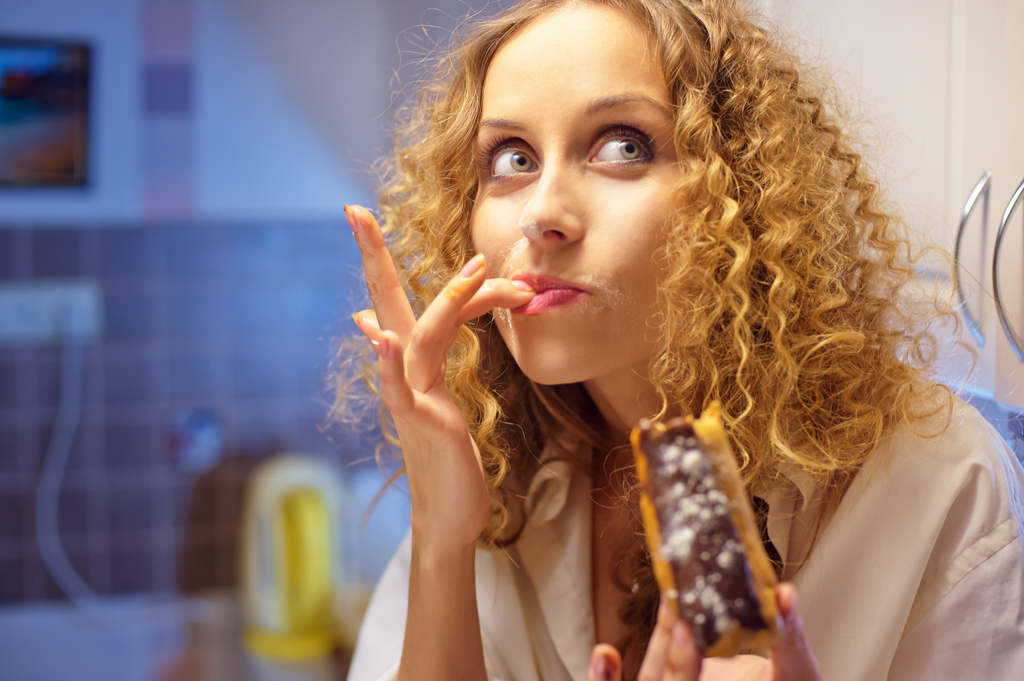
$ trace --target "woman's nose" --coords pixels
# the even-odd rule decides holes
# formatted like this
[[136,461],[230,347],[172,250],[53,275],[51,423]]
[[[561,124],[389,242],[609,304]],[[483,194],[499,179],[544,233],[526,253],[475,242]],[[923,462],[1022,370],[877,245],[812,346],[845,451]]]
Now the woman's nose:
[[519,225],[524,235],[532,242],[553,246],[574,242],[583,236],[584,230],[581,208],[578,204],[579,198],[579,178],[574,178],[568,169],[549,166],[543,170],[534,187],[532,194],[521,212]]

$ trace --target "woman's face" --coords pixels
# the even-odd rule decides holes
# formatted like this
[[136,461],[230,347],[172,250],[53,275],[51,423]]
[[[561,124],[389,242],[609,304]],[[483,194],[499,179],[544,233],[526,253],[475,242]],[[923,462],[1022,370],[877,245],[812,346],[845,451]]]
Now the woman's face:
[[540,384],[561,384],[637,372],[642,376],[656,345],[655,303],[658,266],[653,257],[660,245],[680,172],[672,141],[673,125],[670,98],[652,42],[628,16],[611,8],[585,4],[553,11],[530,23],[497,51],[485,77],[477,150],[480,187],[472,218],[472,239],[477,252],[485,253],[491,274],[527,280],[541,293],[523,308],[495,315],[504,340],[525,374]]

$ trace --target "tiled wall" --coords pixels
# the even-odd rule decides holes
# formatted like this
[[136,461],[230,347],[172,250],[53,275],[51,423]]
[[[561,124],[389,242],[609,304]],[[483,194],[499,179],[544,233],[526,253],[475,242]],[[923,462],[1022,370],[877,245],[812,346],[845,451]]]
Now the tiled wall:
[[[320,432],[325,413],[324,380],[334,338],[355,329],[347,317],[361,297],[357,273],[358,257],[343,221],[310,224],[166,225],[159,226],[65,229],[0,229],[0,280],[91,279],[102,284],[106,326],[102,340],[85,347],[85,400],[60,499],[60,535],[71,562],[99,594],[205,588],[233,583],[242,481],[261,456],[280,451],[302,451],[350,462],[366,456],[366,445],[339,431]],[[61,352],[55,347],[0,347],[0,603],[57,597],[61,594],[42,566],[34,534],[35,490],[57,407]],[[223,423],[224,460],[202,474],[182,471],[170,456],[166,434],[177,416],[198,409],[211,409]]]

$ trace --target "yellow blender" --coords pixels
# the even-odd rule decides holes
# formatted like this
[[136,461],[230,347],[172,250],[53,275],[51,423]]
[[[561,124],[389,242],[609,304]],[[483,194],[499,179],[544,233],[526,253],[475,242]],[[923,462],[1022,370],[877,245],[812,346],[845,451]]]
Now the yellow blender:
[[276,456],[261,464],[253,474],[246,491],[240,552],[241,599],[245,623],[243,638],[245,647],[255,656],[274,662],[301,662],[325,659],[330,656],[337,644],[339,632],[332,610],[332,598],[345,577],[341,562],[342,523],[344,508],[344,486],[336,468],[321,460],[307,456],[287,454]]

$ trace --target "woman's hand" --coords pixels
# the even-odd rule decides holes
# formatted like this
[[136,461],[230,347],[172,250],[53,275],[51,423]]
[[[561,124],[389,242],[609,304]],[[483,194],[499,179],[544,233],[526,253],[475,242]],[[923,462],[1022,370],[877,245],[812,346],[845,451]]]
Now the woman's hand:
[[367,284],[374,309],[361,311],[353,319],[373,345],[379,360],[383,401],[393,416],[400,442],[410,487],[413,532],[419,545],[440,554],[473,546],[488,519],[490,503],[480,456],[459,410],[450,399],[445,384],[445,357],[461,324],[496,307],[517,307],[529,301],[534,294],[505,279],[486,279],[487,269],[482,254],[470,259],[417,320],[401,284],[377,222],[365,208],[346,206],[346,215],[360,250]]
[[[731,658],[712,658],[702,660],[693,640],[689,627],[673,613],[664,601],[659,609],[658,620],[639,673],[638,681],[712,681],[821,681],[821,676],[817,662],[805,637],[802,619],[799,613],[795,588],[790,583],[780,583],[777,589],[777,602],[784,621],[780,637],[767,659],[752,655],[741,655]],[[594,647],[587,681],[621,681],[621,659],[617,650],[605,643]]]

